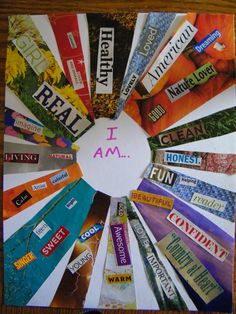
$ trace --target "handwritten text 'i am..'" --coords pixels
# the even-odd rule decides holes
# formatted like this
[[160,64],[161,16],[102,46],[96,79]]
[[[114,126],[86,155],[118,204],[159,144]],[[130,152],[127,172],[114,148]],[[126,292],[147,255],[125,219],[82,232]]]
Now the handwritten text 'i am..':
[[[93,155],[93,158],[106,158],[110,156],[112,156],[116,158],[130,158],[130,156],[125,154],[121,153],[120,149],[118,145],[117,145],[110,147],[106,148],[102,148],[102,146],[99,146]],[[117,138],[114,133],[118,128],[119,127],[107,127],[108,132],[108,136],[106,139],[106,141],[117,141]]]

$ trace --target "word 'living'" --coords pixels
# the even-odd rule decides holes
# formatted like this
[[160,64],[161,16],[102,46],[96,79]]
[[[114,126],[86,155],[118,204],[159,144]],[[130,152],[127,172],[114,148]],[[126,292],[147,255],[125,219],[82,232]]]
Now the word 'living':
[[[129,155],[125,155],[121,153],[119,148],[116,144],[116,146],[103,149],[101,146],[97,148],[96,152],[94,153],[93,158],[98,158],[96,157],[105,158],[111,156],[121,158],[130,158],[130,156]],[[108,141],[112,140],[116,141],[117,139],[114,134],[114,130],[116,130],[119,128],[117,127],[108,127],[107,129],[109,133],[108,137],[105,139]]]

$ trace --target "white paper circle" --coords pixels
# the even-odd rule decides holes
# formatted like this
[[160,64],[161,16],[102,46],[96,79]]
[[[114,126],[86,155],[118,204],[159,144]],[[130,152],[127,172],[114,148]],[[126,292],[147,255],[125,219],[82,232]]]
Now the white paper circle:
[[76,142],[81,147],[77,154],[77,160],[81,167],[83,174],[83,178],[95,189],[115,197],[118,196],[129,195],[130,191],[137,188],[140,182],[143,173],[151,159],[151,154],[147,139],[148,135],[145,131],[128,116],[123,112],[118,119],[114,120],[103,118],[96,120],[96,124]]

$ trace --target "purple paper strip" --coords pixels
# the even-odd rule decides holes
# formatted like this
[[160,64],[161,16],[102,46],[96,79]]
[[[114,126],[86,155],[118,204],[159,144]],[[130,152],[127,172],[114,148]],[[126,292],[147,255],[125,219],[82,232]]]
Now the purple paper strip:
[[156,207],[149,205],[135,202],[138,209],[158,242],[169,233],[174,231],[184,242],[189,247],[193,253],[209,271],[214,278],[225,291],[215,300],[214,300],[207,305],[203,303],[194,291],[186,285],[185,287],[198,310],[219,311],[225,311],[230,312],[232,305],[232,294],[233,288],[232,283],[233,279],[234,243],[234,239],[227,234],[211,221],[196,211],[191,207],[167,191],[145,179],[139,184],[138,190],[144,191],[172,198],[174,199],[174,209],[175,209],[205,232],[216,241],[229,251],[229,254],[223,263],[203,249],[184,233],[166,219],[170,212],[165,209]]
[[110,226],[111,230],[112,238],[115,252],[117,263],[120,266],[130,265],[131,263],[130,257],[129,255],[128,248],[125,235],[123,224],[114,224]]

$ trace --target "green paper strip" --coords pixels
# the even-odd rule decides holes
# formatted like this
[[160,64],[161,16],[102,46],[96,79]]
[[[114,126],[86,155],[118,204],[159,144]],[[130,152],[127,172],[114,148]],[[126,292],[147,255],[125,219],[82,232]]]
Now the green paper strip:
[[156,250],[138,216],[128,199],[127,200],[127,212],[129,221],[138,242],[138,245],[145,269],[146,274],[148,281],[158,303],[160,310],[186,310],[188,309],[184,301],[177,290],[165,267],[159,257]]
[[151,150],[155,150],[159,148],[164,148],[183,144],[191,142],[210,138],[225,135],[236,131],[236,106],[228,109],[217,112],[208,116],[202,118],[166,131],[162,132],[157,135],[153,137],[149,137],[148,140]]

